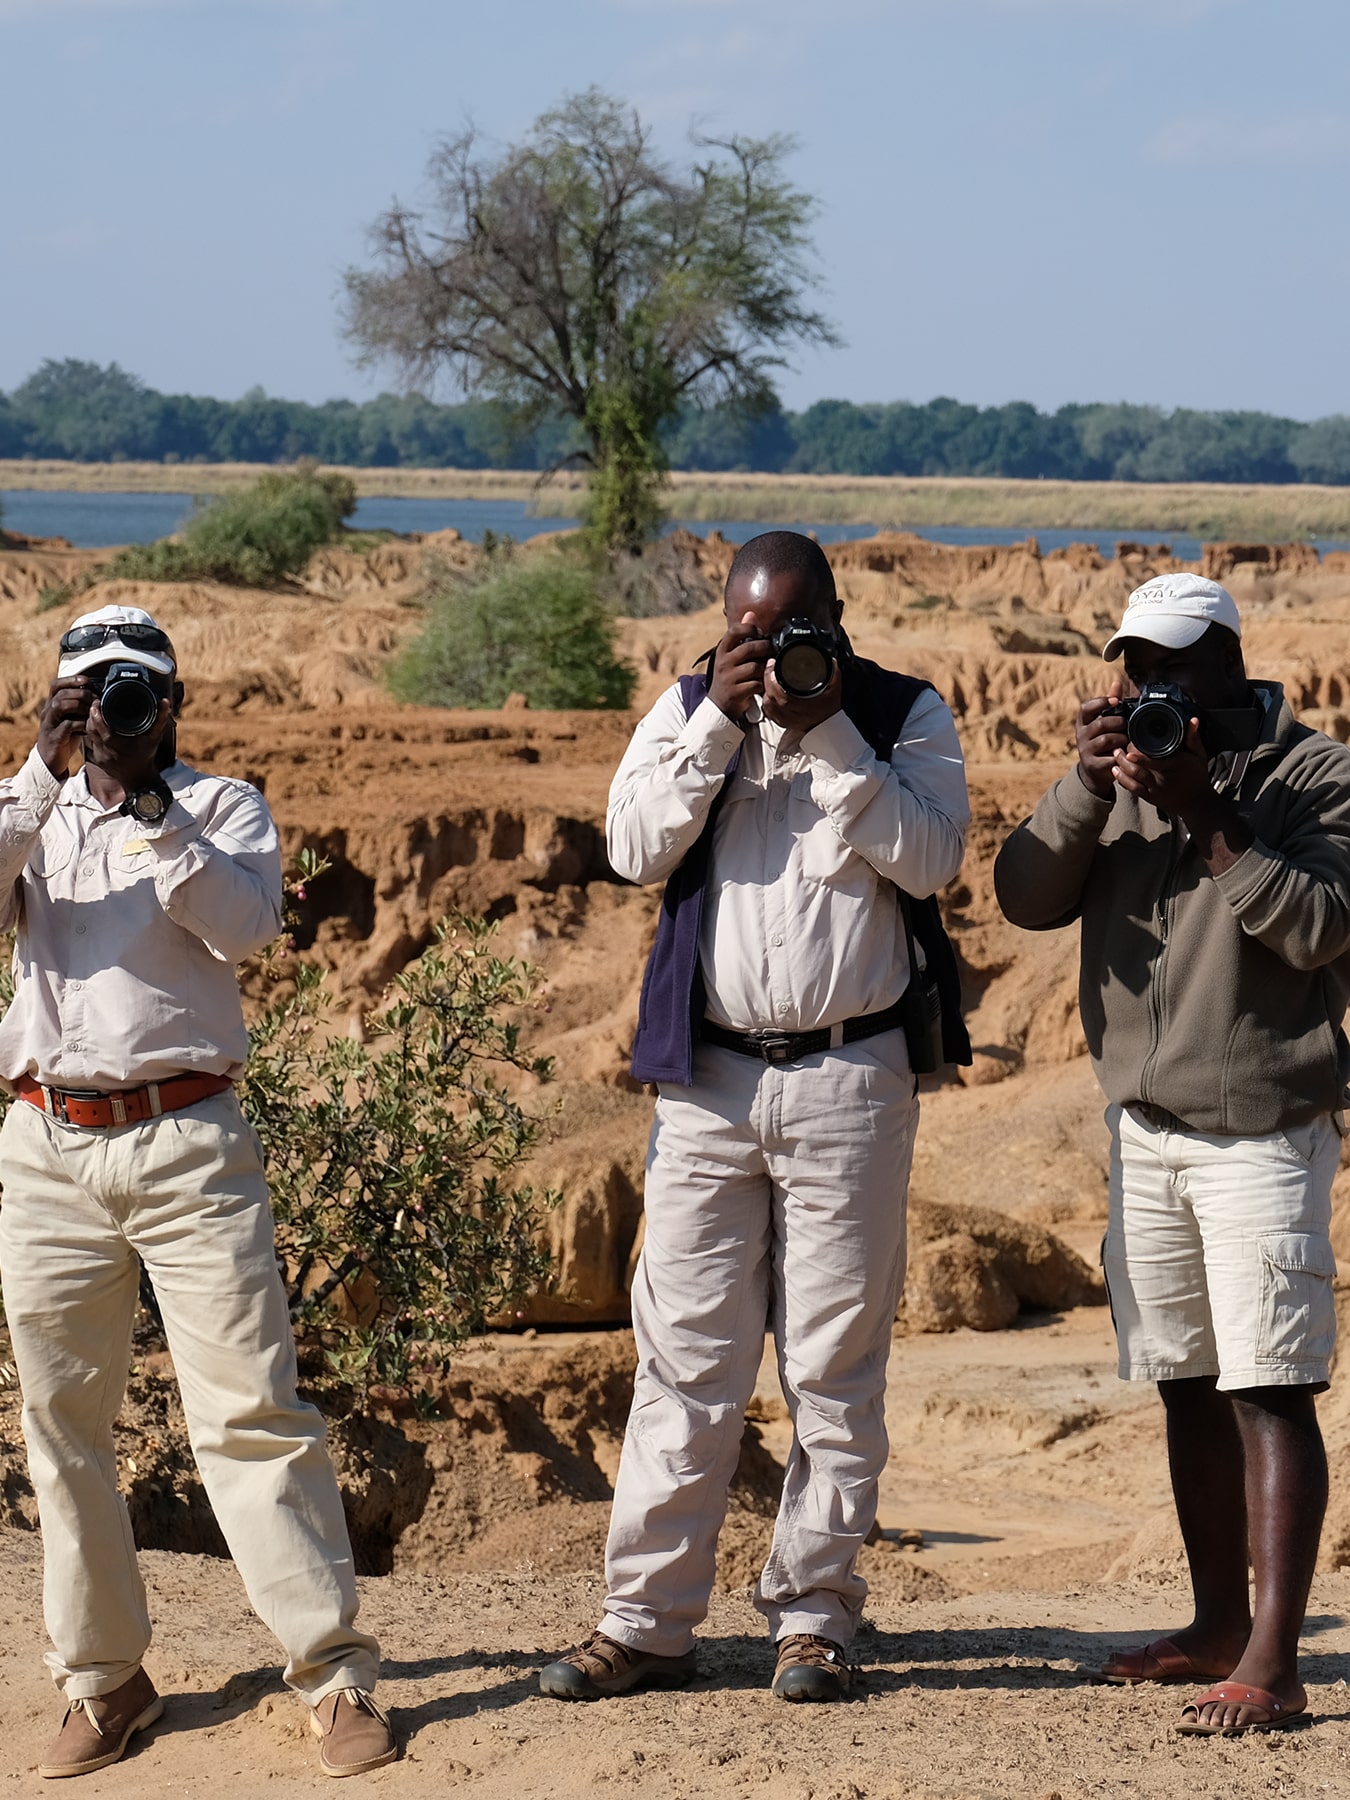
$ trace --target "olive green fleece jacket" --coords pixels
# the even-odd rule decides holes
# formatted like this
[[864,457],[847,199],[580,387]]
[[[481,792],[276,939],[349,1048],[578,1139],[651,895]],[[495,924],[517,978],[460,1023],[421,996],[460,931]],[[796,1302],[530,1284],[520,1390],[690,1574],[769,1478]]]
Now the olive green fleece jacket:
[[1028,930],[1053,929],[1081,921],[1080,1010],[1094,1069],[1110,1102],[1162,1108],[1199,1132],[1259,1136],[1343,1107],[1350,1053],[1341,1025],[1350,992],[1350,749],[1295,720],[1278,684],[1257,682],[1252,686],[1271,695],[1261,737],[1233,797],[1256,839],[1226,872],[1214,877],[1180,826],[1125,792],[1103,801],[1088,790],[1074,768],[1051,788],[1001,849],[994,868],[997,897],[1007,919]]

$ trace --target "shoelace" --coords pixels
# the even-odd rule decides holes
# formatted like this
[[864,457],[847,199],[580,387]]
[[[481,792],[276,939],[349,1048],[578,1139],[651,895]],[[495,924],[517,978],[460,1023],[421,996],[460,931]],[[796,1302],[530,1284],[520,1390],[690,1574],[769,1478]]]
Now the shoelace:
[[387,1714],[381,1709],[367,1690],[352,1687],[340,1691],[341,1697],[347,1701],[349,1705],[369,1713],[388,1729],[392,1729]]
[[78,1711],[82,1711],[88,1722],[100,1737],[106,1735],[102,1726],[94,1710],[92,1698],[88,1697],[81,1697],[70,1704],[67,1714],[67,1721]]
[[804,1634],[794,1640],[788,1640],[786,1644],[787,1654],[785,1660],[789,1666],[828,1666],[832,1668],[847,1668],[847,1662],[837,1646],[825,1638],[812,1634]]

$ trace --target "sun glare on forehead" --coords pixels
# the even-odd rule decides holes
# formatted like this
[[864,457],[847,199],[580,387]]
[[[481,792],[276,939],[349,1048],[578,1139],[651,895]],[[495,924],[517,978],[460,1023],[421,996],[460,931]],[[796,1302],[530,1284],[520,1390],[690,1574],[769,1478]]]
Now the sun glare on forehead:
[[756,571],[749,584],[749,592],[754,601],[758,602],[764,599],[767,595],[770,583],[770,578],[767,571],[762,567]]

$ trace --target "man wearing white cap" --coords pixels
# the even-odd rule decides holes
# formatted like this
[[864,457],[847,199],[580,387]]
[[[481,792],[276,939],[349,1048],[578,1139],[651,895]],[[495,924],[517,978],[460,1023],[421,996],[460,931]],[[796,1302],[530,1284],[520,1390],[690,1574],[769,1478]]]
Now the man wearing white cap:
[[[1278,683],[1246,679],[1237,606],[1218,583],[1175,572],[1138,588],[1103,656],[1122,661],[1131,693],[1122,710],[1120,683],[1078,710],[1076,768],[1055,784],[1000,851],[994,878],[1004,914],[1030,930],[1081,923],[1080,1009],[1112,1136],[1108,1227],[1102,1251],[1124,1378],[1156,1381],[1165,1406],[1171,1481],[1195,1594],[1192,1623],[1139,1649],[1115,1652],[1097,1673],[1109,1682],[1201,1682],[1206,1689],[1183,1708],[1179,1731],[1202,1735],[1273,1730],[1307,1711],[1296,1658],[1328,1488],[1314,1397],[1326,1387],[1335,1333],[1329,1217],[1350,1054],[1342,1024],[1350,988],[1350,750],[1295,719]],[[1248,1556],[1255,1578],[1255,1608],[1249,1604]]]
[[132,1734],[158,1719],[164,1707],[142,1665],[151,1631],[111,1434],[128,1373],[132,1322],[142,1265],[157,1295],[201,1478],[253,1604],[288,1652],[287,1680],[309,1701],[326,1773],[349,1775],[393,1760],[390,1727],[370,1698],[378,1667],[375,1640],[356,1630],[357,1592],[343,1509],[319,1414],[297,1397],[294,1343],[278,1270],[260,1148],[232,1089],[248,1051],[234,966],[279,931],[282,895],[278,838],[263,797],[249,784],[201,774],[176,760],[176,719],[183,693],[170,640],[146,611],[113,605],[81,617],[62,637],[59,671],[41,711],[37,744],[19,772],[0,784],[0,928],[16,929],[15,996],[0,1026],[0,1079],[17,1096],[0,1131],[0,1278],[24,1400],[23,1425],[44,1540],[48,1665],[68,1708],[38,1770],[45,1777],[79,1776],[118,1760]]

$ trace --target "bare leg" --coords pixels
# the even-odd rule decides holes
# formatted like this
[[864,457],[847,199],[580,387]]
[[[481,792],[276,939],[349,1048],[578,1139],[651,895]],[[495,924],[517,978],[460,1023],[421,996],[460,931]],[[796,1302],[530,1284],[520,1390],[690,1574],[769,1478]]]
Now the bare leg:
[[1191,1574],[1195,1609],[1193,1622],[1183,1630],[1167,1634],[1199,1670],[1223,1679],[1236,1668],[1252,1632],[1248,1585],[1248,1529],[1243,1444],[1232,1400],[1217,1391],[1214,1376],[1159,1382],[1159,1392],[1166,1410],[1169,1465],[1176,1510]]
[[[1230,1678],[1232,1682],[1266,1690],[1292,1708],[1304,1706],[1307,1697],[1298,1677],[1298,1642],[1316,1562],[1328,1488],[1327,1463],[1311,1387],[1254,1388],[1231,1396],[1245,1459],[1245,1489],[1255,1587],[1254,1619],[1249,1641]],[[1261,1708],[1231,1702],[1204,1707],[1199,1722],[1240,1726],[1266,1716]]]

